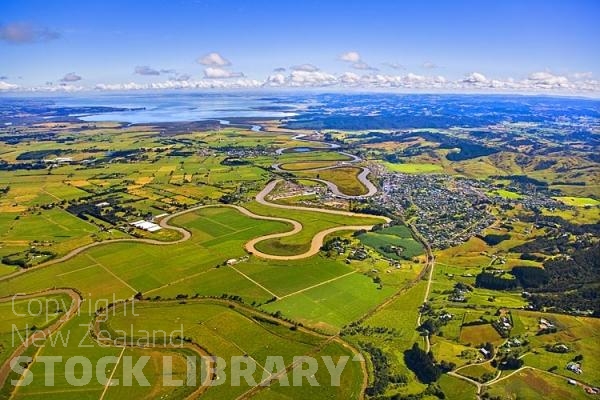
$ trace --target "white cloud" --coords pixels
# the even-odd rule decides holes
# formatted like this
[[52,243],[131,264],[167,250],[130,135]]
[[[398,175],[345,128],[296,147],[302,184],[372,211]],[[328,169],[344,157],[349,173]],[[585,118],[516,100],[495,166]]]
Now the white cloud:
[[310,72],[308,71],[292,71],[287,81],[290,86],[329,86],[335,84],[337,80],[334,75],[319,71]]
[[[401,90],[435,90],[455,92],[479,90],[514,93],[555,92],[580,93],[591,92],[600,93],[600,82],[596,80],[574,81],[565,82],[563,78],[546,72],[532,74],[524,80],[488,78],[481,73],[474,72],[459,80],[450,80],[440,75],[429,76],[410,72],[402,75],[374,73],[368,74],[361,74],[349,71],[336,75],[321,71],[290,71],[288,75],[282,72],[272,74],[264,80],[255,80],[242,77],[231,76],[231,72],[219,68],[219,72],[213,71],[213,78],[196,80],[177,80],[171,79],[167,81],[142,84],[133,82],[121,84],[100,84],[95,87],[99,90],[206,89],[234,89],[267,87],[311,88],[328,87]],[[64,88],[57,86],[36,90],[77,90],[74,88]],[[0,83],[0,88],[6,88],[7,83]]]
[[346,62],[356,63],[361,61],[361,57],[359,53],[355,51],[351,51],[344,53],[339,56],[339,59]]
[[286,76],[282,73],[281,72],[268,76],[264,84],[264,86],[274,86],[272,87],[284,86],[286,81]]
[[64,82],[75,82],[81,80],[82,78],[81,76],[74,73],[75,72],[72,72],[68,73],[59,81]]
[[149,66],[136,66],[134,70],[135,74],[151,76],[155,76],[160,75],[160,71],[157,70]]
[[530,85],[534,87],[541,88],[552,88],[569,87],[570,83],[568,78],[564,76],[556,75],[546,71],[541,72],[535,72],[529,75],[527,80]]
[[355,85],[360,83],[361,77],[357,74],[353,72],[345,72],[345,73],[341,75],[338,79],[342,84]]
[[427,61],[422,64],[422,68],[429,69],[439,68],[438,67],[438,65],[432,62]]
[[577,72],[572,74],[573,78],[579,80],[586,79],[590,79],[593,77],[593,73],[588,71],[589,72]]
[[87,88],[83,86],[70,84],[71,83],[62,83],[58,85],[53,85],[52,82],[47,82],[45,86],[40,86],[24,88],[19,88],[19,90],[30,92],[78,92],[86,90]]
[[286,76],[282,73],[272,74],[265,81],[264,86],[277,87],[287,86],[292,87],[321,87],[333,85],[337,83],[337,77],[331,74],[320,71],[293,70]]
[[291,66],[290,69],[294,71],[298,71],[313,72],[319,71],[319,68],[311,64],[307,63],[299,65]]
[[197,61],[198,63],[206,66],[217,67],[222,67],[231,65],[231,62],[216,52],[212,52],[200,57]]
[[[514,93],[565,93],[569,94],[586,93],[600,93],[600,81],[591,79],[573,80],[547,72],[537,72],[524,79],[518,80],[512,78],[496,79],[488,77],[478,72],[473,72],[460,79],[450,80],[440,75],[428,75],[409,72],[405,74],[361,73],[347,71],[338,75],[328,73],[324,71],[314,71],[292,70],[287,74],[282,72],[272,74],[264,80],[250,79],[224,69],[211,68],[204,79],[192,80],[189,76],[177,75],[178,79],[172,77],[163,82],[141,83],[134,82],[124,83],[102,83],[95,86],[96,90],[116,91],[176,89],[228,89],[289,87],[290,88],[358,88],[368,90],[379,89],[413,91],[444,91],[448,92],[475,91],[482,91]],[[59,85],[48,83],[44,86],[26,88],[0,81],[0,90],[52,92],[71,92],[84,90],[84,87],[63,83]]]
[[240,72],[233,72],[226,70],[222,68],[214,67],[207,67],[204,71],[205,78],[212,79],[226,79],[233,78],[244,77],[244,74]]
[[113,90],[136,90],[147,89],[148,85],[133,82],[125,83],[108,84],[100,83],[95,86],[95,89],[100,90],[112,91]]
[[19,88],[19,86],[14,84],[10,84],[10,83],[4,81],[0,81],[0,90],[14,90]]
[[413,73],[408,73],[405,78],[404,80],[407,82],[415,83],[420,82],[422,82],[426,80],[426,77],[422,75],[418,75]]
[[352,68],[360,70],[366,70],[377,71],[377,68],[371,66],[362,60],[362,58],[358,52],[354,51],[350,51],[342,54],[339,57],[340,60],[346,62],[351,63]]
[[142,84],[133,82],[116,84],[96,84],[95,90],[106,91],[149,90],[178,89],[233,89],[258,88],[262,86],[263,82],[245,78],[240,78],[236,79],[209,79],[182,81],[172,80]]
[[[580,73],[568,75],[560,75],[547,71],[535,72],[522,79],[489,77],[480,72],[471,72],[460,79],[448,79],[444,76],[429,74],[422,70],[423,74],[411,72],[386,74],[370,68],[356,68],[356,63],[364,63],[357,54],[359,62],[346,61],[347,69],[355,69],[339,74],[333,74],[319,69],[311,64],[303,64],[284,69],[278,69],[265,79],[261,80],[249,79],[240,72],[232,72],[227,67],[207,66],[204,71],[204,78],[194,79],[189,75],[173,72],[166,81],[147,83],[130,82],[120,83],[100,83],[93,87],[97,90],[149,90],[172,89],[225,89],[270,87],[309,88],[358,88],[368,90],[443,91],[447,92],[480,91],[514,93],[553,93],[576,94],[593,93],[600,94],[600,82],[593,79],[590,73]],[[22,87],[0,79],[0,90],[7,91],[71,92],[86,90],[86,87],[74,85],[79,76],[73,73],[65,76],[59,84],[48,82],[44,85],[32,87]],[[356,61],[355,55],[348,58]]]
[[463,79],[462,82],[467,83],[474,84],[478,84],[487,83],[488,79],[482,74],[477,72],[473,72]]

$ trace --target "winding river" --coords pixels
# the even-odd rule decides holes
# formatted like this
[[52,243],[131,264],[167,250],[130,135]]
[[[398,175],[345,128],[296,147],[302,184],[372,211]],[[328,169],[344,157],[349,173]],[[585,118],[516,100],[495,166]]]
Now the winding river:
[[[313,256],[319,252],[326,236],[334,232],[343,231],[370,230],[373,225],[345,225],[326,229],[316,233],[312,238],[309,250],[300,254],[284,256],[264,253],[256,249],[256,245],[262,241],[290,236],[299,233],[303,228],[302,223],[292,219],[259,215],[239,205],[215,205],[202,205],[168,215],[159,222],[161,227],[179,232],[181,237],[174,241],[167,242],[150,239],[136,238],[117,239],[91,243],[75,249],[60,258],[54,259],[30,268],[19,270],[7,275],[0,277],[0,281],[10,280],[28,272],[64,262],[93,247],[101,246],[113,243],[131,242],[162,246],[168,246],[178,244],[191,239],[191,233],[187,229],[168,223],[175,217],[209,207],[227,207],[232,208],[249,217],[256,219],[284,222],[292,226],[291,230],[284,232],[269,234],[251,239],[245,245],[245,250],[255,256],[266,259],[279,260],[298,260]],[[32,334],[26,342],[15,349],[7,362],[0,366],[0,386],[5,382],[11,370],[9,361],[23,354],[29,343],[40,336],[51,334],[59,329],[77,313],[83,300],[82,295],[75,290],[67,288],[62,289],[56,288],[28,294],[19,294],[15,296],[2,298],[0,302],[16,299],[25,299],[52,294],[67,294],[72,300],[70,309],[60,318],[49,326]],[[269,182],[256,196],[256,201],[261,204],[273,208],[315,212],[353,217],[360,217],[379,218],[383,222],[389,222],[390,218],[346,211],[278,204],[270,202],[266,198],[283,179],[277,179]],[[345,198],[363,198],[371,196],[377,192],[377,188],[367,178],[371,170],[363,166],[358,178],[368,190],[366,194],[358,196],[351,196],[341,193],[336,185],[329,181],[321,179],[312,179],[326,185],[337,196]],[[317,168],[312,170],[321,170],[337,168],[362,161],[359,157],[351,154],[339,152],[349,157],[350,161],[341,162],[332,166]],[[206,385],[202,385],[192,394],[195,398],[203,391]],[[190,349],[204,356],[202,349],[191,344]],[[317,143],[309,140],[303,139],[303,135],[297,135],[293,138],[298,141]],[[253,131],[261,130],[260,125],[250,127]],[[326,144],[332,149],[339,148],[337,144]],[[273,166],[275,170],[282,171],[277,164]],[[366,371],[363,364],[363,369],[366,377]],[[366,380],[363,384],[363,391],[366,384]],[[97,331],[97,323],[93,326]]]

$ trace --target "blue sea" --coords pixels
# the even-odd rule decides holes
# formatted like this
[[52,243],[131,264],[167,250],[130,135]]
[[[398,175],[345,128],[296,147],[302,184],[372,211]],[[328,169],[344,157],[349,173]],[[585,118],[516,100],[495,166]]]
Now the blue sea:
[[136,123],[181,122],[214,119],[226,120],[230,118],[283,118],[295,116],[299,105],[292,102],[286,102],[280,98],[276,99],[254,94],[192,93],[177,92],[172,94],[160,93],[108,94],[97,94],[86,96],[56,97],[52,99],[57,107],[82,107],[99,106],[121,108],[130,108],[134,110],[102,113],[90,115],[83,115],[71,114],[77,116],[86,121],[118,121]]
[[27,95],[0,97],[0,123],[8,124],[40,120],[59,120],[63,117],[77,117],[87,121],[115,121],[131,123],[191,122],[209,119],[235,123],[256,119],[282,119],[286,127],[294,129],[330,129],[353,130],[434,128],[445,129],[456,127],[486,127],[499,124],[526,123],[536,127],[564,127],[569,124],[573,130],[581,131],[596,130],[600,125],[600,101],[596,99],[539,96],[500,95],[353,93],[277,92],[142,92],[110,93],[94,92],[53,96],[43,95]]

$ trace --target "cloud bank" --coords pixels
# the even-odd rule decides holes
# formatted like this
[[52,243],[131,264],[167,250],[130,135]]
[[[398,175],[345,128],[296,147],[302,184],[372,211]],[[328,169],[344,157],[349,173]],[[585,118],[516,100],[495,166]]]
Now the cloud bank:
[[[249,89],[272,88],[313,88],[400,91],[461,92],[551,93],[574,94],[600,94],[600,81],[594,78],[592,74],[585,72],[562,75],[546,71],[536,71],[521,79],[507,78],[494,78],[477,71],[473,71],[458,79],[450,79],[438,74],[424,74],[409,72],[400,74],[396,73],[386,74],[370,68],[357,68],[355,64],[363,62],[357,52],[350,52],[339,57],[350,61],[343,61],[354,70],[336,74],[324,71],[312,64],[300,64],[286,68],[277,68],[264,79],[251,79],[241,72],[234,72],[226,67],[214,66],[206,66],[203,77],[197,78],[171,70],[160,70],[145,66],[136,66],[135,73],[141,75],[160,76],[167,73],[169,78],[161,82],[143,83],[136,82],[116,83],[99,83],[93,86],[82,86],[75,84],[83,78],[74,72],[66,74],[60,81],[60,85],[55,85],[50,82],[40,86],[26,87],[8,82],[8,78],[0,80],[0,91],[44,92],[93,90],[108,91],[177,89]],[[209,53],[204,62],[215,65],[221,63],[232,64],[217,53]]]

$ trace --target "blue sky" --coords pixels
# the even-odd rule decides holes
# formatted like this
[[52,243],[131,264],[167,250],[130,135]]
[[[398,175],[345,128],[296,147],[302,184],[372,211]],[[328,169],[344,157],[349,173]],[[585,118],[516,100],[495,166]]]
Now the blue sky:
[[[600,1],[430,1],[356,0],[250,1],[186,0],[162,1],[60,1],[5,0],[0,3],[0,83],[0,89],[61,87],[68,88],[118,87],[129,82],[135,85],[205,85],[205,81],[217,86],[320,86],[430,88],[464,89],[469,87],[491,90],[539,88],[553,90],[599,90],[600,54],[598,50]],[[198,61],[209,53],[216,53],[203,64]]]

